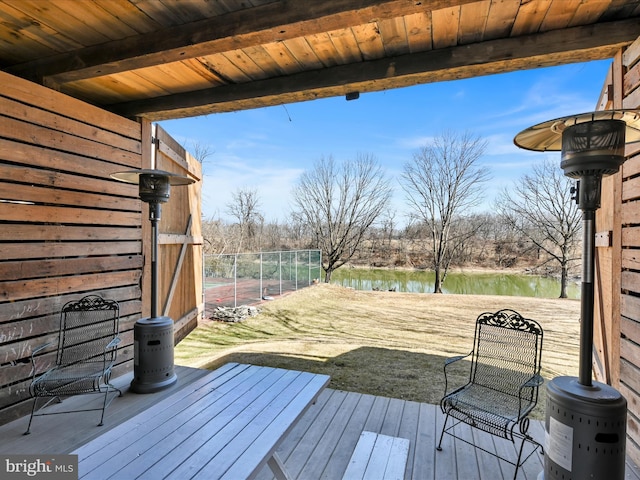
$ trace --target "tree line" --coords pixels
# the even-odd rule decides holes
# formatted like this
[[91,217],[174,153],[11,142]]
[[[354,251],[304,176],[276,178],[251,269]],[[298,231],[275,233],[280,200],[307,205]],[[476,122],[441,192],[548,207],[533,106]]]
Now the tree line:
[[360,154],[353,159],[338,162],[332,157],[322,157],[300,177],[292,192],[292,212],[285,221],[266,221],[260,209],[260,194],[254,187],[235,190],[225,212],[233,221],[211,218],[203,221],[204,251],[209,254],[305,249],[321,249],[325,281],[330,281],[332,272],[346,264],[377,267],[430,269],[435,272],[435,293],[439,293],[451,267],[529,268],[532,272],[559,276],[561,280],[560,297],[565,298],[568,279],[579,271],[581,214],[572,196],[573,182],[563,175],[559,167],[548,160],[536,165],[510,188],[503,188],[489,213],[477,213],[475,209],[482,201],[492,174],[480,161],[487,147],[487,142],[469,133],[444,132],[420,148],[404,166],[399,182],[405,196],[409,217],[400,228],[396,212],[391,210],[392,181],[373,155]]

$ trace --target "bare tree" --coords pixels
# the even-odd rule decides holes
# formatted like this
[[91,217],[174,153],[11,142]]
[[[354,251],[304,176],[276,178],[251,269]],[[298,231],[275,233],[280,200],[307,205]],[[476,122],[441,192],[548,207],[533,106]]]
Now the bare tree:
[[444,132],[414,154],[413,161],[405,164],[402,176],[401,184],[407,195],[408,202],[414,209],[413,215],[427,226],[431,238],[432,256],[432,267],[435,273],[434,293],[442,293],[442,285],[452,259],[459,247],[473,234],[455,223],[462,215],[482,201],[482,183],[489,179],[489,170],[485,167],[479,166],[478,162],[484,153],[487,143],[467,132],[460,134],[452,132]]
[[572,197],[571,189],[573,182],[563,174],[558,164],[546,158],[543,163],[534,165],[532,173],[523,175],[517,182],[512,191],[504,190],[497,200],[497,208],[505,220],[511,227],[525,236],[540,250],[548,254],[549,259],[543,262],[553,261],[557,263],[561,271],[561,287],[560,298],[567,298],[566,290],[570,264],[580,258],[577,253],[580,242],[581,212]]
[[249,188],[240,188],[232,193],[232,201],[228,203],[226,213],[238,220],[239,237],[237,243],[236,251],[240,251],[245,240],[247,244],[247,248],[260,248],[256,243],[256,240],[262,228],[265,219],[259,210],[260,206],[260,202],[257,190]]
[[293,191],[294,215],[311,228],[318,246],[322,251],[325,274],[325,282],[329,283],[332,272],[351,259],[363,239],[366,232],[387,207],[392,193],[389,181],[374,157],[370,155],[358,155],[354,161],[346,161],[338,166],[332,157],[322,158],[316,162],[313,169],[303,173]]
[[193,141],[189,143],[188,147],[192,154],[195,159],[202,164],[207,160],[207,158],[213,155],[214,151],[210,145],[205,143],[202,143],[198,141]]

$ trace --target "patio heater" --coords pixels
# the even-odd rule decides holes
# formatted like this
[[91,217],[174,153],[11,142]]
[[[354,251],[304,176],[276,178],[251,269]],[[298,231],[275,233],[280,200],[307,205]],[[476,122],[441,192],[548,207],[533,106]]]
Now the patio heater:
[[538,479],[624,479],[625,472],[626,399],[611,386],[592,380],[594,279],[595,212],[600,206],[602,177],[617,173],[624,160],[625,142],[640,140],[640,113],[635,111],[611,110],[574,115],[545,122],[522,131],[514,138],[514,143],[521,148],[537,151],[561,151],[561,166],[566,176],[578,180],[573,190],[574,198],[582,212],[583,234],[579,377],[559,376],[548,382],[545,426],[546,438],[544,470]]
[[158,223],[161,217],[161,204],[168,202],[170,195],[170,185],[179,186],[188,185],[196,181],[189,177],[155,169],[145,169],[113,173],[111,177],[124,183],[139,184],[139,196],[142,201],[149,204],[149,219],[151,223],[152,240],[151,261],[151,316],[137,321],[134,326],[134,377],[129,388],[136,393],[152,393],[172,386],[177,380],[177,376],[174,372],[174,322],[169,316],[158,316]]

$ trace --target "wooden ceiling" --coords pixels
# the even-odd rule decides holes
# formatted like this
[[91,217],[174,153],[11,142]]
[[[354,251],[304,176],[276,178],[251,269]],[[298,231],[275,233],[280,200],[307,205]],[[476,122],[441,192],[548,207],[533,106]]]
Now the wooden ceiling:
[[128,117],[145,116],[153,121],[302,101],[510,71],[607,58],[640,36],[640,0],[277,0],[0,0],[0,69],[47,86]]

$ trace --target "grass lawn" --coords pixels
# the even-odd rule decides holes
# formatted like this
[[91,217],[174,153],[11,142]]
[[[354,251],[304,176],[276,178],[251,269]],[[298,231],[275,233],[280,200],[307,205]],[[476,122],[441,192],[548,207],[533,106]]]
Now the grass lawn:
[[[544,330],[542,373],[547,380],[559,375],[577,376],[580,302],[576,300],[519,297],[358,291],[334,285],[319,284],[260,305],[261,314],[241,323],[203,322],[175,348],[176,364],[213,369],[227,362],[236,362],[287,368],[331,375],[330,388],[437,404],[444,391],[443,363],[446,357],[468,353],[472,347],[475,319],[482,312],[510,308],[541,323]],[[543,396],[533,417],[544,418],[544,391]],[[468,374],[468,364],[456,374],[457,381],[463,381]]]

